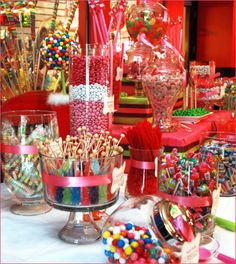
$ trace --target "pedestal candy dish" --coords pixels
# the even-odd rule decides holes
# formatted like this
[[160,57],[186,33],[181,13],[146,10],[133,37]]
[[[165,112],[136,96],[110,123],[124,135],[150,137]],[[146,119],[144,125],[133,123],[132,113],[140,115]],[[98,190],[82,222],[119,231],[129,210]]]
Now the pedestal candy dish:
[[117,146],[118,140],[113,139],[114,144],[111,146],[111,136],[108,140],[108,134],[93,135],[82,130],[79,138],[67,136],[64,142],[60,139],[57,141],[46,143],[41,149],[40,155],[45,199],[47,203],[57,209],[70,212],[69,219],[67,223],[59,233],[59,237],[66,242],[77,244],[85,244],[95,242],[101,235],[101,230],[90,217],[89,221],[82,221],[82,215],[78,212],[89,212],[104,209],[114,204],[117,200],[120,186],[123,182],[124,165],[122,165],[123,149]]

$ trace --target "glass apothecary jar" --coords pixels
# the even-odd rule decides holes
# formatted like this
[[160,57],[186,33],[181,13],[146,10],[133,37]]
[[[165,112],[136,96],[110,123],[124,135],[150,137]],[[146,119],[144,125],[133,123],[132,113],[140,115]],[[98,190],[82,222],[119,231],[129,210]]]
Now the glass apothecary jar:
[[3,112],[1,115],[1,140],[2,162],[2,169],[5,183],[9,191],[14,194],[17,201],[10,209],[13,213],[23,215],[35,215],[47,212],[51,209],[45,202],[43,196],[43,185],[41,179],[41,173],[39,163],[38,147],[47,140],[58,138],[58,126],[56,112],[50,111],[28,110],[20,110],[18,111]]
[[153,109],[153,125],[159,125],[162,132],[171,132],[175,130],[175,125],[172,119],[172,114],[173,108],[183,88],[185,76],[185,72],[183,67],[183,63],[173,50],[167,46],[163,40],[162,44],[158,45],[154,50],[155,58],[153,62],[147,67],[143,71],[142,77],[142,81],[145,93],[148,98],[151,105]]

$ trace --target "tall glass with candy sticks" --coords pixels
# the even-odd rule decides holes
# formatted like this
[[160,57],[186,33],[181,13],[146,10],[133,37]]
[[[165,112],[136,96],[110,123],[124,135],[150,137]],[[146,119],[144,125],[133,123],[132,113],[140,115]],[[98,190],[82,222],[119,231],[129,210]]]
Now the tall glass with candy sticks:
[[91,133],[97,133],[103,130],[109,130],[112,119],[112,114],[114,110],[114,98],[112,95],[112,84],[111,49],[109,45],[99,45],[88,44],[77,47],[79,48],[72,51],[70,58],[70,71],[69,69],[70,89],[69,93],[70,99],[70,131],[72,135],[78,135],[77,127],[82,126],[86,126]]
[[150,123],[145,121],[127,130],[125,134],[129,144],[130,154],[130,167],[127,178],[126,193],[126,197],[135,196],[139,196],[145,194],[156,194],[158,191],[158,177],[156,168],[159,162],[159,158],[162,152],[161,145],[161,135],[159,127],[157,125],[154,129]]
[[2,163],[2,169],[5,183],[9,191],[13,194],[17,201],[10,209],[14,214],[29,215],[34,215],[44,213],[50,210],[43,198],[43,188],[41,178],[41,173],[39,163],[38,146],[43,142],[54,139],[58,137],[58,127],[56,113],[51,111],[34,111],[24,110],[20,111],[3,112],[1,116],[1,141]]
[[163,155],[161,159],[159,178],[159,186],[160,190],[159,194],[162,198],[177,202],[182,205],[187,207],[193,215],[194,227],[196,232],[212,235],[214,228],[213,214],[215,214],[215,210],[212,205],[213,205],[212,197],[214,192],[218,189],[218,162],[211,153],[201,154],[192,154],[190,153],[185,156],[178,155],[177,150],[173,149],[171,153]]
[[[85,244],[93,242],[100,237],[101,231],[92,219],[91,212],[94,211],[104,209],[114,204],[118,198],[119,188],[123,181],[124,165],[122,165],[123,150],[119,145],[120,140],[111,137],[108,131],[97,134],[92,134],[86,130],[86,126],[78,128],[78,137],[68,135],[64,141],[60,138],[55,141],[48,141],[41,145],[41,165],[44,188],[45,199],[48,204],[58,209],[70,212],[69,220],[59,234],[61,239],[70,243],[81,244]],[[75,212],[89,212],[89,221],[84,221],[81,219],[82,215]]]

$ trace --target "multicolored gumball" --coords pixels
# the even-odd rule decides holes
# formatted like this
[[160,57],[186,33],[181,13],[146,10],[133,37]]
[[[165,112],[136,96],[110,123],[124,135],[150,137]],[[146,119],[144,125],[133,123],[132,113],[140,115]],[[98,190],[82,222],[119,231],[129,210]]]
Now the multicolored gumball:
[[142,264],[149,263],[153,264],[164,263],[170,263],[174,256],[177,264],[179,262],[174,255],[174,251],[169,248],[163,247],[159,240],[155,239],[152,235],[148,228],[144,226],[137,226],[130,222],[127,223],[117,222],[114,226],[110,226],[103,232],[102,237],[102,242],[105,248],[104,252],[107,257],[109,262],[112,263],[120,264],[124,263],[129,264]]
[[55,33],[49,34],[42,42],[40,49],[42,55],[42,59],[49,69],[53,69],[57,68],[64,69],[68,66],[69,62],[69,57],[70,49],[71,45],[75,42],[70,36],[68,33],[65,33],[57,32]]

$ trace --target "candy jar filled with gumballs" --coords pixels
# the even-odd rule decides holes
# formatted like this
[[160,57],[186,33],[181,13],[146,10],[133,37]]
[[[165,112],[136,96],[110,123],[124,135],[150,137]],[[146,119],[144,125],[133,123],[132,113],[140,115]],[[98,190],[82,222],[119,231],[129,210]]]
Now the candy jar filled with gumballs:
[[132,198],[120,205],[110,216],[104,226],[102,237],[102,243],[104,248],[104,252],[110,263],[151,263],[155,264],[160,263],[180,263],[181,257],[181,249],[184,242],[190,242],[195,239],[195,235],[193,231],[193,223],[191,217],[191,215],[187,209],[167,200],[162,200],[156,196],[146,195],[140,197]]

